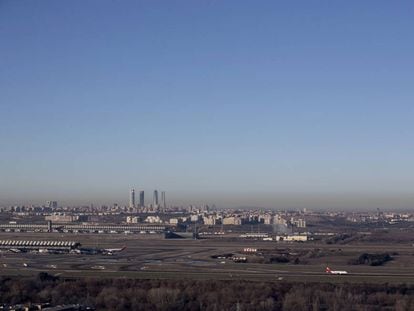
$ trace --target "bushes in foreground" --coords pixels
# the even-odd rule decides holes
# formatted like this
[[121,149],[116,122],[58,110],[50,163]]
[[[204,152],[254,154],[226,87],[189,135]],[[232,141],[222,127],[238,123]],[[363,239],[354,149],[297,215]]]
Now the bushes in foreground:
[[387,262],[393,260],[393,258],[390,254],[386,253],[375,254],[363,253],[356,260],[352,260],[348,263],[355,265],[362,265],[379,266],[383,265]]
[[336,285],[328,283],[311,283],[307,284],[295,283],[236,281],[220,281],[208,280],[204,281],[188,280],[149,280],[127,279],[87,279],[65,280],[53,277],[46,274],[41,274],[36,278],[27,279],[7,278],[0,278],[0,301],[4,303],[49,302],[55,305],[62,304],[77,303],[94,306],[99,310],[232,310],[375,310],[390,309],[399,311],[408,310],[414,310],[414,286],[403,285],[347,284]]

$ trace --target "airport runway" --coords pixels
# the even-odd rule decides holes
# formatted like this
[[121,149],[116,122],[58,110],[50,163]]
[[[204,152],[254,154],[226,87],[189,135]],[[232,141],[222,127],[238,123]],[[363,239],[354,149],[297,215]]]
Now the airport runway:
[[[46,254],[0,252],[0,271],[2,275],[34,275],[43,271],[63,277],[143,278],[204,279],[231,279],[314,282],[365,282],[414,283],[414,274],[412,267],[414,260],[414,248],[409,245],[325,245],[305,243],[293,244],[257,241],[191,240],[167,240],[160,238],[143,239],[132,236],[109,236],[73,235],[63,236],[47,237],[80,241],[84,247],[95,247],[116,248],[126,244],[126,251],[112,255]],[[320,250],[322,258],[305,257],[306,264],[280,263],[276,264],[254,263],[260,257],[255,255],[249,257],[248,263],[236,263],[226,259],[215,259],[211,256],[229,253],[240,254],[244,247],[252,247],[265,251],[276,251],[302,255],[311,250]],[[347,261],[363,252],[383,252],[384,248],[397,254],[396,260],[378,268],[362,265],[348,265]],[[333,269],[349,271],[347,275],[330,275],[325,273],[326,264],[332,265]],[[31,239],[40,239],[38,236]]]

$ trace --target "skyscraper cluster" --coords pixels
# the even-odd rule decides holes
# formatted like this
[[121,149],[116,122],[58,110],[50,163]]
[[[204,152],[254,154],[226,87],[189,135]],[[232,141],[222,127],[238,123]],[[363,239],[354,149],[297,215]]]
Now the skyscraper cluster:
[[[154,211],[161,211],[159,210],[165,211],[166,207],[167,207],[166,200],[166,195],[165,191],[161,191],[161,202],[159,198],[159,194],[158,190],[154,190],[153,195],[152,205],[149,205],[153,212]],[[135,189],[131,189],[130,191],[129,202],[129,207],[132,208],[141,208],[141,209],[145,208],[145,195],[144,191],[141,190],[139,193],[139,200],[138,205],[136,204],[135,193]]]
[[59,206],[58,205],[57,201],[47,201],[46,203],[46,207],[53,209],[55,209]]

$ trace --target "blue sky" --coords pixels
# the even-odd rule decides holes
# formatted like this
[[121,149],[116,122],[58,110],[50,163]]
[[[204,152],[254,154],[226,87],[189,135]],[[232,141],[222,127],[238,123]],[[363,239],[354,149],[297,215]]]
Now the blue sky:
[[373,208],[412,207],[414,203],[413,185],[414,81],[414,43],[412,39],[414,4],[410,1],[74,1],[0,1],[0,204],[42,202],[47,199],[56,199],[66,203],[127,203],[129,188],[166,190],[171,203],[205,202],[225,206],[308,207]]

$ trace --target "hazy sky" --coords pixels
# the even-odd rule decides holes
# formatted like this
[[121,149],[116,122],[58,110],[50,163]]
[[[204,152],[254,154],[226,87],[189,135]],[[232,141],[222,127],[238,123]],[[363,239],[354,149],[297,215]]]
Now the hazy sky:
[[414,1],[192,1],[86,1],[0,1],[0,204],[33,202],[54,199],[67,203],[127,202],[130,187],[147,190],[147,199],[153,189],[165,190],[171,203],[204,202],[224,206],[309,207],[414,207],[414,40]]

